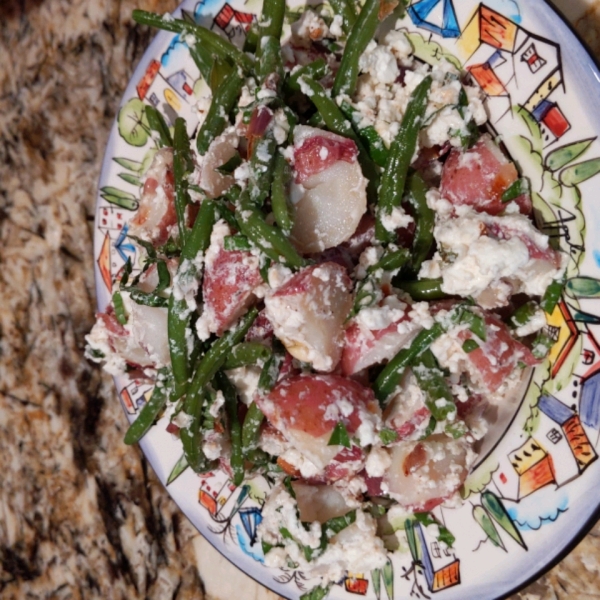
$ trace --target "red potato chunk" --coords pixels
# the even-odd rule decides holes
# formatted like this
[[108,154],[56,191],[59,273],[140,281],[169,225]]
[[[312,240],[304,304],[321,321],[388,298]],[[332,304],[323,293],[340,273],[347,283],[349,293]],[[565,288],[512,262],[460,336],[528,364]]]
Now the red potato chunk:
[[391,448],[391,464],[384,476],[382,485],[389,495],[406,508],[420,512],[429,511],[454,494],[466,479],[471,461],[470,444],[465,438],[453,439],[442,434],[436,434],[422,441],[412,442],[401,442]]
[[262,283],[259,267],[258,258],[249,252],[241,251],[228,251],[223,248],[223,238],[230,233],[228,226],[222,223],[218,223],[213,230],[210,245],[206,255],[205,268],[202,288],[204,303],[204,312],[202,318],[203,325],[207,327],[208,331],[220,335],[232,325],[254,302],[256,298],[254,292]]
[[384,327],[379,329],[370,329],[357,319],[352,321],[345,331],[345,339],[341,365],[343,373],[347,375],[352,375],[373,365],[389,360],[401,349],[409,344],[419,331],[420,327],[410,322],[406,314]]
[[402,381],[399,391],[390,401],[384,413],[384,425],[398,433],[398,440],[402,440],[420,437],[424,428],[429,421],[431,414],[425,403],[425,398],[424,394],[418,385],[412,372],[408,371]]
[[196,182],[205,192],[209,198],[215,198],[221,195],[228,190],[235,181],[234,176],[221,173],[216,169],[226,163],[236,154],[239,141],[238,135],[233,131],[227,131],[212,141],[207,151],[202,160]]
[[[470,376],[477,384],[482,386],[491,393],[497,391],[508,377],[519,367],[519,363],[523,363],[529,367],[539,363],[532,353],[530,349],[512,337],[508,327],[498,318],[491,314],[485,314],[486,332],[486,341],[484,342],[477,338],[478,348],[467,354]],[[468,339],[473,339],[474,335],[469,329],[459,331],[458,336],[462,343]]]
[[265,298],[266,314],[273,326],[275,334],[282,342],[291,355],[302,361],[311,363],[315,370],[327,372],[333,370],[339,362],[342,354],[344,321],[352,306],[351,282],[344,268],[337,263],[328,262],[308,267],[293,276],[272,294]]
[[[517,170],[512,162],[507,159],[488,134],[484,134],[473,147],[465,151],[453,149],[450,153],[443,167],[441,181],[441,194],[455,206],[469,205],[479,212],[485,212],[492,215],[496,215],[504,211],[507,205],[502,202],[502,195],[519,177]],[[522,214],[530,214],[532,209],[531,198],[527,195],[521,195],[516,200]]]
[[168,239],[172,229],[177,222],[174,200],[173,154],[171,149],[164,148],[158,151],[147,173],[140,199],[138,211],[130,222],[130,233],[152,243],[157,246],[165,243]]
[[298,126],[295,130],[294,161],[296,170],[296,178],[291,187],[291,197],[294,204],[295,217],[291,236],[298,249],[304,253],[315,253],[337,246],[350,239],[356,230],[366,209],[366,191],[367,181],[364,177],[357,159],[357,149],[353,141],[319,129],[305,126]]
[[301,482],[295,481],[291,483],[295,493],[301,521],[308,522],[312,522],[316,521],[323,523],[333,518],[342,516],[348,513],[352,508],[346,502],[343,496],[334,487],[326,485],[311,485]]
[[360,470],[364,464],[364,452],[358,447],[347,448],[337,445],[327,445],[338,422],[342,422],[351,437],[357,436],[361,443],[372,443],[375,429],[379,423],[379,408],[371,389],[356,382],[337,375],[297,375],[279,382],[267,396],[257,399],[259,406],[271,424],[305,457],[325,476],[325,480],[335,480]]

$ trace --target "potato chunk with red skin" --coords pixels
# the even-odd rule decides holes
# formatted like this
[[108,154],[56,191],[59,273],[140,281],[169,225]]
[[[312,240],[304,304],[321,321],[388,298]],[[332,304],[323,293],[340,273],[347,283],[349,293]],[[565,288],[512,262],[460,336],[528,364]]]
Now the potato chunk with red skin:
[[206,269],[203,281],[203,296],[206,310],[211,312],[214,332],[219,336],[232,325],[247,309],[254,301],[253,290],[261,284],[262,280],[256,259],[251,253],[242,251],[228,251],[221,249],[215,258],[214,262]]
[[316,466],[325,476],[322,480],[335,480],[361,469],[364,463],[364,452],[358,447],[347,448],[337,445],[327,445],[338,422],[343,423],[350,437],[367,438],[380,424],[380,410],[371,389],[339,375],[323,374],[316,375],[305,374],[291,377],[279,382],[268,395],[257,399],[259,406],[270,423],[289,441],[291,445]]
[[341,360],[343,341],[343,328],[346,317],[352,306],[351,281],[343,267],[334,262],[326,262],[305,268],[293,276],[272,294],[265,298],[266,315],[272,324],[276,337],[280,339],[290,354],[301,361],[311,363],[316,371],[331,372]]
[[140,199],[138,211],[130,222],[130,233],[150,242],[156,246],[163,244],[168,240],[172,228],[177,222],[174,201],[173,154],[170,148],[164,148],[158,151],[147,173]]
[[341,364],[343,373],[347,375],[352,375],[375,364],[389,360],[401,349],[409,344],[421,328],[410,323],[407,316],[403,317],[381,329],[367,329],[355,320],[345,329],[345,341]]
[[[507,159],[488,134],[484,134],[473,147],[465,151],[458,149],[452,149],[443,167],[441,182],[441,194],[455,206],[466,205],[472,206],[476,211],[496,215],[506,210],[506,205],[502,200],[503,193],[518,179],[519,175],[513,163]],[[521,213],[529,215],[533,209],[529,195],[524,194],[515,199]]]
[[294,225],[290,235],[295,245],[302,253],[315,253],[337,246],[350,239],[356,230],[366,209],[366,182],[357,159],[358,151],[353,141],[320,129],[299,125],[295,130],[294,158],[295,178],[291,186],[291,197],[294,204]]
[[230,251],[223,249],[223,236],[229,233],[228,227],[222,223],[218,223],[215,227],[209,248],[206,255],[205,268],[202,287],[204,303],[204,313],[203,318],[210,332],[220,335],[232,325],[246,310],[255,300],[254,291],[262,282],[257,258],[252,253],[244,251]]
[[540,363],[533,355],[530,349],[513,337],[505,324],[493,314],[487,313],[484,317],[486,328],[486,341],[477,339],[469,329],[462,330],[457,334],[462,343],[468,339],[475,339],[480,346],[467,354],[467,360],[470,366],[469,375],[473,381],[490,392],[496,392],[508,377],[519,367],[519,363],[523,363],[529,367]]
[[466,479],[471,462],[470,444],[465,438],[453,439],[443,434],[436,434],[422,441],[412,442],[400,442],[391,448],[391,465],[383,476],[382,488],[403,507],[419,512],[430,511],[454,494]]

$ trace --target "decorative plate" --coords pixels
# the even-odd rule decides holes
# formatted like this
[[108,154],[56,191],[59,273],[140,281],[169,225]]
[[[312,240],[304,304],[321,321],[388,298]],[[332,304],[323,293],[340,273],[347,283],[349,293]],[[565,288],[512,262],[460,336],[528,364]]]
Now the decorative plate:
[[[578,40],[551,7],[542,0],[414,0],[402,22],[419,58],[429,63],[446,59],[466,70],[486,94],[490,123],[531,183],[535,208],[547,231],[570,257],[565,292],[548,320],[547,332],[556,341],[547,360],[535,370],[520,399],[501,419],[463,489],[464,504],[455,508],[437,507],[433,514],[457,538],[451,548],[442,550],[419,523],[407,534],[407,546],[393,554],[385,568],[367,573],[350,573],[332,588],[328,597],[337,600],[361,597],[380,600],[407,598],[478,599],[504,597],[532,580],[570,550],[600,515],[600,250],[600,207],[596,204],[600,167],[600,112],[594,108],[600,95],[600,73]],[[138,184],[156,149],[142,114],[145,103],[158,107],[170,120],[183,115],[191,133],[196,125],[193,105],[205,85],[181,38],[160,32],[142,59],[128,87],[109,140],[100,181],[95,230],[95,257],[98,305],[102,311],[110,301],[112,281],[129,257],[137,265],[138,249],[127,236],[128,222],[137,209]],[[194,525],[229,560],[265,586],[293,600],[316,584],[291,571],[267,569],[256,533],[267,483],[255,478],[236,488],[222,471],[199,476],[188,469],[174,480],[182,446],[159,423],[141,440],[142,449],[168,491]],[[177,11],[239,43],[261,7],[261,0],[185,0]],[[121,402],[130,420],[134,419],[152,391],[148,385],[122,376],[116,382]],[[327,0],[319,7],[329,11]]]

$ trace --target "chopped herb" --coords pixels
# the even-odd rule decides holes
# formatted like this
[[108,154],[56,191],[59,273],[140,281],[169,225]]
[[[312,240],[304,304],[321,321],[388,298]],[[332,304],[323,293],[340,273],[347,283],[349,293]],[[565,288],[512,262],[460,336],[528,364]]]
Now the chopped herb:
[[224,175],[229,175],[233,173],[237,167],[241,165],[243,161],[239,153],[237,151],[230,159],[220,166],[215,169],[215,170]]
[[384,428],[379,432],[379,436],[383,444],[387,445],[397,441],[398,437],[398,433],[392,429]]
[[252,247],[247,237],[240,234],[225,236],[224,241],[224,249],[228,251],[249,251]]
[[339,421],[336,425],[334,429],[328,442],[328,446],[336,445],[340,445],[350,449],[351,443],[350,437],[346,428],[343,422]]
[[520,178],[514,182],[506,189],[502,195],[501,199],[503,203],[507,203],[514,200],[520,196],[525,194],[529,194],[530,190],[530,186],[528,178]]
[[463,343],[462,348],[465,353],[470,353],[478,349],[479,345],[475,340],[471,339],[468,339]]
[[438,521],[429,513],[414,513],[414,516],[417,521],[426,527],[432,525],[437,525],[439,529],[439,534],[437,539],[442,542],[446,544],[448,547],[452,547],[455,541],[455,536],[443,525]]

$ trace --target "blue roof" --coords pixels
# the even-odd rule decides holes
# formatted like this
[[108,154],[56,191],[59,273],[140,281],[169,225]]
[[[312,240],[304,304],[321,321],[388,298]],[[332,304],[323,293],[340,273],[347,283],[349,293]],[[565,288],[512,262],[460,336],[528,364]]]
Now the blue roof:
[[[420,0],[408,8],[408,12],[414,24],[446,38],[457,38],[461,34],[452,0]],[[441,2],[443,2],[443,21],[442,26],[429,22],[427,19],[432,11]]]
[[538,407],[541,411],[558,424],[562,426],[566,422],[575,415],[575,412],[552,395],[544,395],[539,397]]

